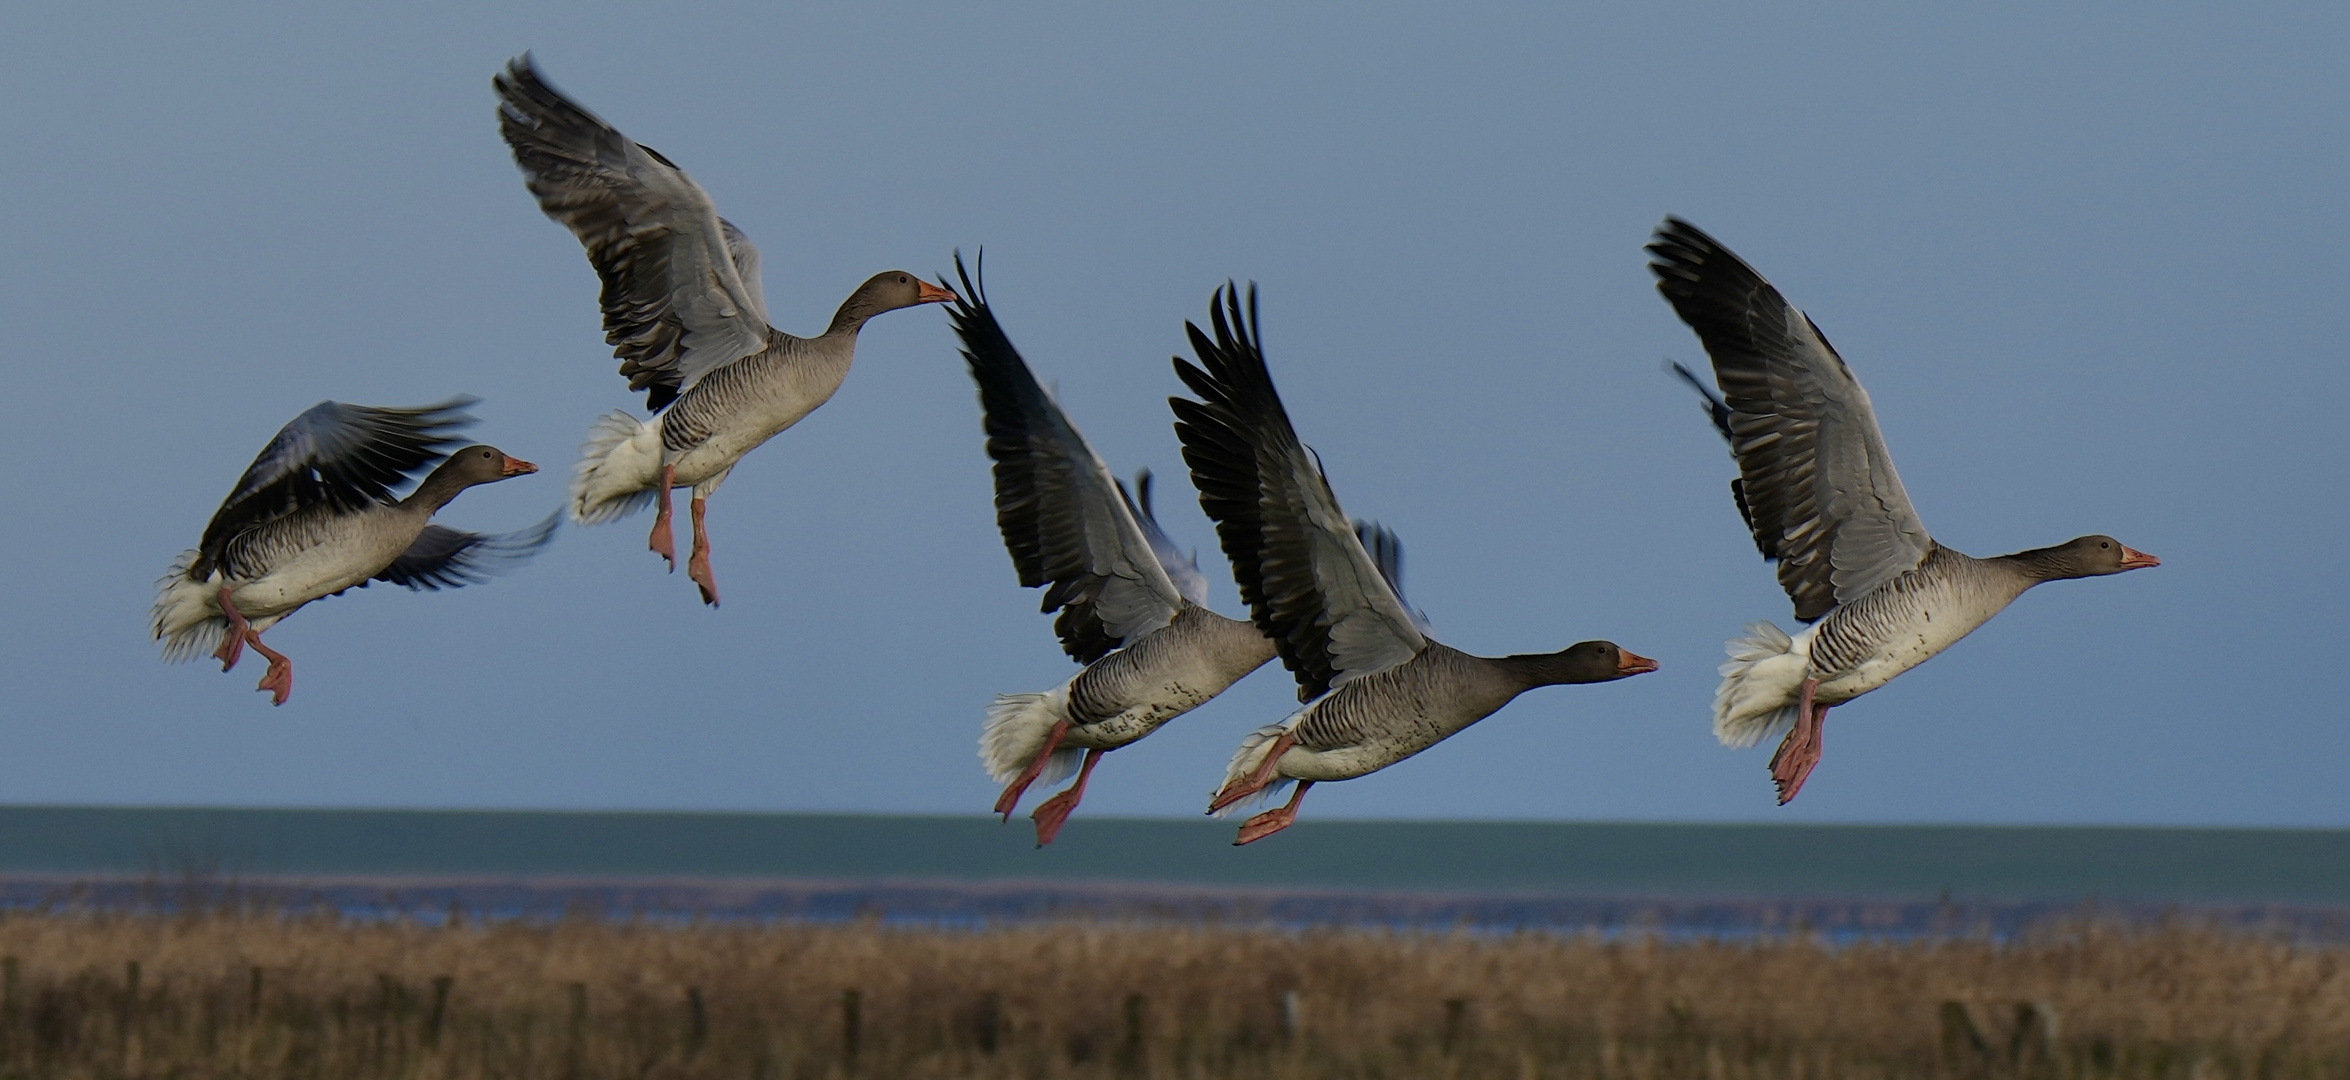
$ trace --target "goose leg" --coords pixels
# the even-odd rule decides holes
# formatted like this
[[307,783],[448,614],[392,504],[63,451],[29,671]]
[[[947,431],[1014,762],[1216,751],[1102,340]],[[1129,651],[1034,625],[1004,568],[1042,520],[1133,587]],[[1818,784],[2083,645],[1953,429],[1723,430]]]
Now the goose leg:
[[689,557],[689,578],[698,585],[704,604],[714,607],[718,606],[719,598],[709,562],[710,548],[706,525],[706,497],[698,495],[691,499],[689,506],[692,532],[691,549]]
[[1299,806],[1305,793],[1313,785],[1314,781],[1299,781],[1291,799],[1282,807],[1261,813],[1247,820],[1240,828],[1233,846],[1243,846],[1285,829],[1294,823]]
[[1802,684],[1799,696],[1797,722],[1771,760],[1771,773],[1779,794],[1778,803],[1783,806],[1797,795],[1811,771],[1820,761],[1824,747],[1824,718],[1829,706],[1815,703],[1817,679],[1806,679]]
[[665,559],[673,573],[675,565],[675,556],[672,523],[672,496],[671,491],[675,481],[675,464],[664,464],[659,485],[657,516],[648,539],[648,548]]
[[1041,773],[1068,731],[1069,723],[1065,719],[1056,722],[1048,732],[1042,748],[1026,768],[1001,794],[993,809],[1007,820],[1022,795]]
[[1256,770],[1248,778],[1229,784],[1215,796],[1210,805],[1209,813],[1216,813],[1262,790],[1274,781],[1280,757],[1297,742],[1293,734],[1285,733],[1279,737],[1261,760]]
[[1106,751],[1099,749],[1088,749],[1074,785],[1036,807],[1032,814],[1035,823],[1038,847],[1049,845],[1080,801],[1092,771],[1100,758]]
[[231,598],[232,588],[224,585],[218,592],[218,605],[229,622],[230,627],[222,643],[213,655],[223,663],[222,669],[224,673],[233,669],[241,658],[246,639],[250,631],[249,623],[235,606]]
[[293,682],[291,663],[288,658],[263,644],[258,633],[249,631],[249,642],[256,651],[269,661],[267,672],[257,686],[257,690],[271,692],[273,706],[281,706],[289,699]]
[[241,657],[243,647],[248,644],[268,661],[269,667],[256,689],[273,693],[273,705],[283,705],[290,696],[292,681],[291,663],[288,658],[265,645],[233,602],[232,588],[224,586],[218,593],[218,603],[231,625],[228,637],[214,656],[223,660],[223,672],[230,671]]

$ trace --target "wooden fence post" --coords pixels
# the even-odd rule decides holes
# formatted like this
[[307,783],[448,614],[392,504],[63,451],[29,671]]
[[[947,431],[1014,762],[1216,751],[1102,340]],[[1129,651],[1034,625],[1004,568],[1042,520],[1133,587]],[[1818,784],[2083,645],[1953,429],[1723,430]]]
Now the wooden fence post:
[[2059,1021],[2054,1006],[2046,1002],[2017,1002],[2014,1008],[2015,1024],[2008,1049],[2009,1063],[2019,1076],[2028,1075],[2034,1063],[2051,1059]]
[[378,972],[379,998],[374,1028],[374,1051],[378,1069],[384,1066],[393,1043],[392,1032],[402,1026],[404,988],[391,974]]
[[854,988],[843,990],[840,998],[842,1029],[842,1051],[845,1068],[852,1074],[856,1072],[861,1042],[861,993]]
[[588,1009],[587,988],[583,981],[568,984],[569,1016],[566,1045],[566,1076],[577,1077],[584,1075],[585,1044],[588,1025]]
[[1124,1035],[1118,1055],[1119,1070],[1128,1075],[1139,1075],[1145,1071],[1146,1052],[1145,1045],[1145,1022],[1147,1003],[1143,994],[1133,993],[1126,998],[1124,1009]]
[[1461,1044],[1464,1033],[1468,1000],[1461,998],[1451,998],[1444,1001],[1445,1020],[1440,1043],[1441,1053],[1449,1058]]
[[981,997],[975,1016],[975,1032],[978,1049],[984,1054],[992,1055],[998,1051],[1002,1022],[1000,993],[988,992]]
[[1281,1015],[1281,1038],[1284,1044],[1294,1043],[1301,1036],[1303,1023],[1301,998],[1298,991],[1292,989],[1283,992],[1280,999]]
[[129,960],[125,966],[125,990],[121,1008],[123,1033],[126,1039],[137,1022],[142,979],[142,966],[139,960]]
[[1945,1065],[1963,1073],[1977,1072],[1992,1060],[1992,1050],[1963,1002],[1946,999],[1939,1008],[1941,1050]]
[[687,988],[687,1000],[689,1024],[685,1050],[686,1057],[690,1059],[698,1055],[707,1043],[708,1025],[704,998],[699,986]]
[[140,1065],[136,1035],[139,1021],[139,1002],[142,978],[142,964],[137,960],[129,960],[125,967],[125,992],[121,1003],[119,1036],[123,1072],[136,1074]]
[[453,976],[439,975],[432,979],[433,996],[425,1031],[425,1047],[436,1050],[439,1045],[450,994],[453,986]]

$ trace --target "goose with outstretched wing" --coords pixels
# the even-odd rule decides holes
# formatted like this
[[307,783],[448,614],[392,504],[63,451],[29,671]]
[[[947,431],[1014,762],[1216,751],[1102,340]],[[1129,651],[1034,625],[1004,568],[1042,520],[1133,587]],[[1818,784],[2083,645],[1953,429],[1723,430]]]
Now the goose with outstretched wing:
[[[432,517],[466,488],[536,472],[538,467],[482,444],[449,451],[469,417],[462,410],[472,402],[462,398],[418,408],[388,408],[321,402],[285,425],[250,465],[205,529],[198,548],[182,553],[159,582],[151,628],[168,661],[183,662],[209,651],[229,671],[249,645],[270,662],[259,688],[282,706],[293,688],[291,661],[261,642],[261,633],[312,601],[379,580],[423,591],[471,584],[519,563],[549,541],[560,515],[511,534],[478,534],[435,524]],[[394,497],[393,490],[438,463],[406,497]]]
[[1212,335],[1186,323],[1197,364],[1176,358],[1176,373],[1199,399],[1170,398],[1185,458],[1256,625],[1273,643],[1298,684],[1303,709],[1245,739],[1210,805],[1210,813],[1225,813],[1291,780],[1298,784],[1287,804],[1247,819],[1234,842],[1248,844],[1293,824],[1302,797],[1315,782],[1357,778],[1404,760],[1481,720],[1535,687],[1610,681],[1656,669],[1656,663],[1605,641],[1586,641],[1555,653],[1488,658],[1461,652],[1434,640],[1382,571],[1365,537],[1400,565],[1400,547],[1371,527],[1359,532],[1342,510],[1316,458],[1298,439],[1263,361],[1253,286],[1244,316],[1237,291],[1228,283],[1210,302]]
[[769,326],[760,280],[760,255],[745,233],[718,215],[708,194],[667,157],[627,137],[550,86],[526,53],[493,79],[501,133],[544,213],[577,235],[600,279],[604,329],[632,391],[644,391],[651,420],[616,410],[593,426],[571,483],[570,514],[583,525],[613,520],[658,504],[648,546],[675,567],[671,490],[692,488],[689,574],[706,604],[717,605],[705,505],[743,456],[829,401],[849,372],[859,331],[870,318],[891,310],[954,299],[954,293],[899,270],[870,277],[843,302],[824,333],[801,338]]
[[1022,586],[1046,588],[1041,610],[1060,613],[1054,627],[1068,655],[1085,668],[1050,692],[998,695],[988,712],[978,755],[993,779],[1006,785],[994,809],[1007,818],[1031,783],[1053,783],[1075,768],[1078,780],[1033,811],[1038,845],[1050,844],[1082,796],[1101,755],[1137,741],[1211,698],[1274,657],[1273,647],[1251,622],[1223,617],[1206,607],[1207,580],[1164,534],[1152,514],[1150,473],[1139,474],[1132,499],[1028,368],[957,255],[962,297],[948,310],[979,395],[993,472],[998,525]]
[[1947,649],[2037,584],[2157,566],[2160,560],[2099,534],[2058,545],[1979,560],[1938,544],[1922,525],[1892,464],[1866,392],[1817,326],[1749,265],[1688,222],[1668,216],[1647,247],[1659,291],[1698,336],[1712,361],[1720,395],[1679,365],[1675,370],[1705,397],[1708,415],[1738,462],[1732,492],[1737,508],[1807,629],[1793,636],[1764,620],[1729,642],[1715,703],[1714,731],[1723,744],[1740,748],[1785,731],[1770,767],[1781,805],[1795,797],[1820,759],[1825,714]]

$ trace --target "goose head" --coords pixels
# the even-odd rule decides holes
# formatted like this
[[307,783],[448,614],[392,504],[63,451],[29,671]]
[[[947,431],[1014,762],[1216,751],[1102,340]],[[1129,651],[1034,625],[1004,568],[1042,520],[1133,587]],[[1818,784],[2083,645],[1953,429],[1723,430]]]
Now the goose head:
[[456,451],[435,473],[448,471],[465,486],[473,486],[537,472],[539,466],[506,454],[494,447],[476,444]]
[[1503,662],[1514,668],[1534,686],[1594,683],[1611,681],[1658,670],[1657,661],[1635,654],[1608,640],[1582,642],[1554,653],[1507,657]]
[[455,451],[420,484],[403,503],[419,506],[430,512],[446,505],[466,488],[538,472],[536,464],[512,457],[494,447],[478,444]]
[[865,321],[884,312],[925,304],[951,302],[960,299],[954,291],[930,283],[909,272],[893,270],[874,275],[856,289],[838,310],[829,332],[854,332]]
[[2053,580],[2108,575],[2161,565],[2160,559],[2150,554],[2133,549],[2107,535],[2088,535],[2035,553],[2035,568],[2045,580]]

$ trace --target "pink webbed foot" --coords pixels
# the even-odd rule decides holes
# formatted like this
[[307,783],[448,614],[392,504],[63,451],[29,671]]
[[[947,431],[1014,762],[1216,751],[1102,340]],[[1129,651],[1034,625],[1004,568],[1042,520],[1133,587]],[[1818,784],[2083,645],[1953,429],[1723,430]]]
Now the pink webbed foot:
[[1037,846],[1041,848],[1051,843],[1081,800],[1092,770],[1105,750],[1089,749],[1073,786],[1040,804],[1032,813],[1036,830]]
[[1821,759],[1824,747],[1824,718],[1829,706],[1816,704],[1814,698],[1818,680],[1808,679],[1802,685],[1798,705],[1797,721],[1771,760],[1771,773],[1778,792],[1778,805],[1784,805],[1796,797],[1811,772]]
[[693,536],[688,563],[689,577],[698,587],[704,604],[712,607],[719,606],[719,597],[710,565],[710,548],[705,520],[706,500],[698,496],[690,501],[690,513]]
[[1005,788],[993,808],[1006,822],[1023,793],[1039,776],[1067,733],[1069,725],[1065,719],[1057,722],[1049,731],[1041,749],[1020,775]]
[[291,663],[281,656],[271,662],[267,672],[257,686],[257,690],[272,693],[272,706],[282,706],[290,698],[293,682]]
[[1286,733],[1279,737],[1268,751],[1257,768],[1249,777],[1226,786],[1211,801],[1209,813],[1217,813],[1261,791],[1274,781],[1280,758],[1296,743],[1294,735]]
[[673,573],[676,562],[672,522],[673,510],[671,490],[674,485],[675,473],[675,464],[664,465],[659,488],[657,517],[648,538],[648,549],[664,558]]
[[248,631],[249,643],[268,661],[269,666],[264,676],[257,686],[257,690],[272,693],[272,706],[281,706],[289,699],[293,683],[293,677],[290,659],[264,645],[256,632]]
[[1291,799],[1281,807],[1255,815],[1242,824],[1233,846],[1244,846],[1283,830],[1294,823],[1303,796],[1312,785],[1314,781],[1299,781]]

